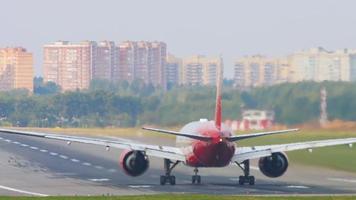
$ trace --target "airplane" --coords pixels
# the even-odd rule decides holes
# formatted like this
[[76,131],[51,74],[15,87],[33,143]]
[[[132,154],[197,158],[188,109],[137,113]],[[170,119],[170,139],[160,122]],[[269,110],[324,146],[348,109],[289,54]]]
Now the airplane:
[[292,129],[237,135],[233,135],[231,130],[222,124],[222,98],[221,94],[222,84],[222,69],[217,72],[216,106],[215,107],[215,119],[211,121],[204,119],[188,123],[179,131],[166,130],[148,127],[142,129],[176,136],[176,146],[166,146],[145,144],[141,142],[129,141],[125,139],[117,138],[104,139],[91,137],[74,136],[55,134],[0,128],[0,132],[11,134],[15,134],[64,141],[70,144],[73,142],[103,146],[108,150],[112,148],[124,149],[120,156],[120,166],[127,175],[136,177],[142,175],[149,167],[149,156],[162,158],[164,163],[164,173],[160,178],[160,184],[163,185],[167,184],[176,185],[176,178],[172,174],[173,170],[180,162],[195,169],[192,178],[192,184],[201,184],[201,176],[198,175],[198,168],[221,167],[225,167],[232,164],[236,165],[242,169],[243,175],[239,177],[238,185],[242,185],[246,184],[255,185],[255,177],[250,175],[250,160],[255,159],[259,159],[258,166],[261,172],[266,176],[272,178],[276,178],[281,176],[287,171],[289,164],[288,159],[285,152],[297,150],[338,145],[351,145],[356,142],[356,138],[348,138],[301,142],[295,143],[272,145],[244,147],[240,147],[236,144],[242,140],[252,138],[298,131],[298,129]]

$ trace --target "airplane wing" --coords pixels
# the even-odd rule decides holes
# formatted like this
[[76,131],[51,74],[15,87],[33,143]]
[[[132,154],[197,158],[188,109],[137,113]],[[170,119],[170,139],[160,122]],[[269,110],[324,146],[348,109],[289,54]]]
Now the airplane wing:
[[299,131],[299,129],[288,129],[286,130],[270,131],[266,132],[252,133],[241,135],[231,136],[226,138],[227,140],[232,142],[247,139],[257,137],[265,136],[269,135],[282,134],[292,132]]
[[333,146],[337,145],[350,144],[356,143],[356,138],[344,138],[342,139],[334,139],[314,141],[302,142],[285,144],[273,145],[260,146],[246,147],[240,147],[236,148],[234,157],[232,158],[232,162],[236,162],[240,163],[244,161],[245,160],[254,159],[264,157],[272,155],[272,153],[280,152],[295,151],[293,150],[311,149],[321,147]]
[[141,151],[145,151],[147,155],[162,158],[166,158],[179,161],[185,161],[185,157],[183,153],[180,148],[173,147],[167,146],[153,145],[145,144],[138,142],[124,139],[116,138],[115,139],[111,138],[106,139],[91,137],[74,136],[54,134],[50,134],[30,131],[24,131],[9,129],[1,129],[0,127],[0,132],[11,134],[23,135],[28,136],[43,138],[49,139],[58,140],[69,142],[76,142],[80,143],[98,145],[103,146],[109,148],[128,149]]

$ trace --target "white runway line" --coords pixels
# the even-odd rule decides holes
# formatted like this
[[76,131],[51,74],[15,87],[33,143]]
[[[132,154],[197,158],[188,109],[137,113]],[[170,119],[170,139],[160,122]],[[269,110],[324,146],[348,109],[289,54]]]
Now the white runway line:
[[2,136],[1,138],[0,136],[0,140],[3,140]]
[[34,150],[38,150],[40,148],[32,146],[30,148]]
[[68,156],[63,155],[59,155],[60,158],[64,159],[68,159]]
[[30,145],[25,144],[21,144],[22,147],[28,147]]
[[41,149],[40,151],[44,153],[47,153],[49,151],[45,149]]
[[59,155],[57,154],[59,153],[51,152],[50,151],[50,155],[55,156]]
[[356,179],[351,179],[337,178],[327,178],[327,180],[341,182],[352,183],[356,183]]
[[130,188],[149,188],[152,186],[148,185],[129,185]]
[[15,141],[11,142],[14,144],[18,144],[16,145],[21,144],[19,142]]
[[20,193],[29,195],[38,196],[46,197],[50,195],[39,193],[31,192],[17,189],[5,186],[0,185],[0,189],[2,189],[6,190]]
[[107,178],[102,178],[100,179],[87,179],[94,182],[106,182],[111,180]]
[[8,139],[5,139],[7,140],[3,140],[9,143],[12,141]]
[[83,162],[85,163],[81,163],[86,166],[91,166],[92,164],[87,162]]
[[309,187],[300,185],[289,185],[291,186],[287,186],[287,188],[291,188],[300,189],[309,189]]
[[78,160],[73,158],[74,159],[71,159],[72,162],[76,162],[76,163],[81,161]]
[[110,169],[107,171],[113,173],[116,172],[118,171],[115,169]]
[[97,169],[103,169],[103,167],[98,165],[94,167]]

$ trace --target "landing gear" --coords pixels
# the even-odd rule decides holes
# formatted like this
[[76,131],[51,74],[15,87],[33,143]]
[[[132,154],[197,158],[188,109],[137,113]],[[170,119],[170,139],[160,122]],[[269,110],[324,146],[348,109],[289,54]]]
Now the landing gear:
[[[173,163],[172,161],[168,159],[164,159],[164,165],[165,175],[160,176],[160,184],[162,185],[166,185],[164,184],[168,183],[172,185],[174,185],[176,184],[176,180],[175,176],[171,175],[171,173],[173,169],[180,161],[177,161]],[[173,164],[171,167],[172,162]]]
[[255,178],[254,176],[250,176],[250,164],[249,160],[244,160],[246,161],[242,161],[244,162],[242,163],[244,167],[240,166],[242,165],[236,162],[237,165],[243,170],[244,174],[244,176],[240,176],[239,179],[239,185],[245,185],[243,184],[248,183],[250,185],[255,185]]
[[198,184],[201,184],[201,176],[197,175],[198,173],[198,168],[195,168],[194,170],[194,174],[196,174],[192,176],[192,184],[196,184],[194,183]]

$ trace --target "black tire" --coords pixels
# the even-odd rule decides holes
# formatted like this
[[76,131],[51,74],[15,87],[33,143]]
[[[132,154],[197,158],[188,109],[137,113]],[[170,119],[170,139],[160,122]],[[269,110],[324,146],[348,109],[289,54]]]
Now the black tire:
[[245,179],[245,177],[241,176],[239,178],[239,185],[244,185]]
[[192,184],[195,184],[196,180],[196,177],[194,176],[192,176]]
[[197,176],[197,184],[201,184],[201,176]]
[[175,176],[170,176],[170,183],[171,185],[175,185],[176,183],[176,181]]
[[166,183],[166,176],[160,176],[160,185],[165,185]]
[[255,177],[254,176],[250,176],[249,179],[249,185],[255,185]]

